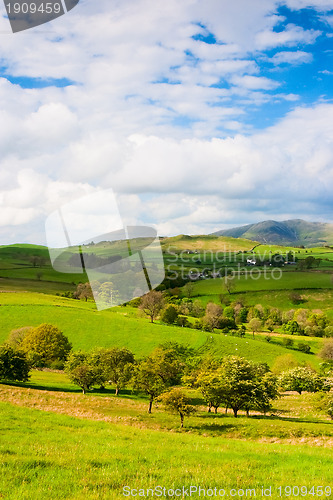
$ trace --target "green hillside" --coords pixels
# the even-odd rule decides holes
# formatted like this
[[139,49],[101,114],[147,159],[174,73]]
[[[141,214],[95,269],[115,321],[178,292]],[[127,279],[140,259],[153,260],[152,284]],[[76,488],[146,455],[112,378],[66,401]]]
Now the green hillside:
[[[123,487],[142,489],[154,488],[159,485],[168,489],[187,488],[196,485],[211,491],[215,488],[244,494],[247,488],[254,488],[261,497],[262,488],[272,488],[273,498],[277,498],[278,487],[289,486],[291,482],[309,488],[322,485],[321,494],[330,483],[332,461],[330,447],[315,446],[311,443],[295,446],[294,442],[279,444],[278,438],[266,438],[264,443],[227,438],[224,433],[235,428],[234,422],[228,419],[215,420],[213,414],[208,422],[207,415],[189,420],[194,429],[200,424],[205,431],[202,436],[189,432],[172,432],[143,428],[140,422],[142,412],[136,417],[131,417],[132,427],[126,425],[129,421],[117,404],[118,414],[114,419],[107,414],[102,421],[93,421],[94,416],[82,419],[79,410],[70,408],[73,416],[57,414],[54,406],[53,412],[20,407],[1,402],[0,407],[1,412],[0,433],[6,432],[6,438],[0,445],[0,487],[1,495],[8,500],[26,499],[43,500],[82,499],[91,500],[124,498]],[[302,425],[308,427],[305,423],[292,426],[291,435],[300,435]],[[237,425],[242,428],[250,419],[238,419]],[[272,428],[272,421],[263,421],[265,427]],[[326,422],[317,425],[325,432]],[[115,404],[107,400],[106,405],[112,408]],[[173,429],[176,425],[176,417],[172,417]],[[291,427],[290,422],[283,422],[284,427]],[[311,476],[303,472],[311,470]]]
[[161,244],[164,251],[167,252],[189,250],[201,252],[205,250],[210,250],[216,252],[218,251],[223,252],[248,251],[252,249],[254,245],[253,241],[245,238],[239,239],[232,237],[223,236],[201,235],[196,236],[196,235],[191,236],[187,235],[179,235],[173,237],[161,238]]
[[309,247],[324,245],[333,245],[333,224],[314,222],[309,222],[299,219],[293,219],[295,220],[279,221],[270,220],[257,223],[215,232],[214,236],[221,236],[239,238],[243,238],[268,244],[290,245],[297,246],[303,245]]
[[[11,330],[27,326],[36,326],[45,322],[53,324],[60,328],[72,343],[75,350],[81,349],[88,350],[98,347],[108,347],[112,346],[127,347],[138,356],[148,355],[158,344],[170,341],[177,342],[201,349],[203,353],[212,353],[219,357],[231,354],[237,354],[251,360],[259,362],[267,362],[271,367],[276,357],[291,352],[280,344],[268,343],[259,337],[254,340],[248,336],[242,339],[217,333],[209,333],[194,329],[163,325],[158,323],[151,324],[146,317],[138,317],[138,311],[130,307],[118,307],[103,311],[97,311],[93,303],[34,293],[0,293],[1,318],[0,331],[0,342],[5,341]],[[315,356],[293,351],[296,358],[302,363],[310,363],[317,368],[319,361]]]

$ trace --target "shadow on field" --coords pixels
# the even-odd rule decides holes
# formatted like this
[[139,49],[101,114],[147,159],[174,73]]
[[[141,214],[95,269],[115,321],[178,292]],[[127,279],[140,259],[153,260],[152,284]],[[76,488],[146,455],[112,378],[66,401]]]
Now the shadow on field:
[[[31,389],[46,391],[55,392],[76,393],[82,393],[82,389],[73,387],[73,389],[69,388],[57,387],[52,387],[44,385],[40,385],[32,383],[25,383],[5,382],[1,382],[2,385],[16,387]],[[110,391],[110,393],[114,393],[114,391]]]
[[[120,391],[119,396],[115,395],[115,389],[111,388],[93,388],[93,389],[86,391],[85,397],[89,397],[89,395],[113,397],[117,400],[117,398],[134,400],[140,400],[147,401],[143,394],[132,392],[131,390],[123,389]],[[73,388],[65,387],[57,387],[39,384],[31,383],[5,382],[1,382],[1,385],[37,390],[42,391],[57,392],[77,394],[82,394],[82,390],[78,387],[73,386]]]
[[222,433],[226,433],[231,430],[235,430],[235,425],[226,423],[217,423],[213,421],[210,424],[208,423],[201,424],[197,425],[191,425],[191,430],[195,430],[200,432],[205,431],[217,431],[222,434]]

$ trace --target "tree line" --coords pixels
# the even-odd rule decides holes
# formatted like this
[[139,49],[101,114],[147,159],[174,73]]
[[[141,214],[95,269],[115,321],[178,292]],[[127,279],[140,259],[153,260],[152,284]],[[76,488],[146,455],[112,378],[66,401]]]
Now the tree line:
[[[318,392],[328,394],[326,403],[328,415],[332,405],[329,392],[333,384],[333,359],[327,359],[327,367],[325,375],[318,375],[312,368],[301,366],[287,367],[280,374],[272,373],[266,363],[256,363],[237,356],[226,356],[219,359],[202,355],[199,351],[175,342],[168,342],[157,347],[146,358],[136,359],[131,351],[124,347],[100,348],[87,352],[79,351],[73,352],[66,336],[53,325],[43,324],[36,328],[29,327],[13,331],[6,344],[0,347],[0,380],[28,382],[30,369],[51,366],[61,366],[74,384],[81,388],[83,393],[98,387],[101,391],[108,385],[113,385],[118,396],[124,388],[145,393],[148,398],[148,412],[152,413],[153,403],[161,404],[179,414],[183,426],[184,417],[197,410],[183,387],[199,390],[209,410],[217,412],[220,407],[231,409],[236,419],[240,411],[245,411],[248,416],[251,410],[264,414],[272,410],[272,404],[279,396],[279,390],[303,392]],[[328,350],[332,355],[333,343],[328,342]]]

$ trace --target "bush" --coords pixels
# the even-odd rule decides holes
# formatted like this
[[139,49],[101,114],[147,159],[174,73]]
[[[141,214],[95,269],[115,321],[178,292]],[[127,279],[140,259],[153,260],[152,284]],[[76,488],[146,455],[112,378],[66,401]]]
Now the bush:
[[311,352],[311,348],[310,345],[309,345],[305,343],[300,343],[302,342],[298,343],[298,350],[305,353],[309,353]]
[[28,358],[31,362],[32,366],[41,367],[47,366],[48,367],[55,361],[65,361],[72,347],[67,337],[56,327],[50,324],[45,323],[27,332],[22,341],[22,350],[27,354]]
[[14,381],[25,382],[29,379],[29,375],[30,367],[25,354],[21,351],[15,349],[9,345],[4,345],[0,347],[0,379]]
[[303,301],[302,297],[299,293],[295,292],[291,292],[289,295],[289,298],[292,304],[296,305],[302,303]]
[[179,314],[178,313],[177,308],[173,305],[169,305],[164,309],[162,310],[161,315],[161,320],[163,323],[170,324],[174,324],[177,319]]
[[193,328],[198,330],[202,330],[203,328],[203,324],[202,320],[198,319],[196,319],[193,325]]
[[287,391],[297,391],[300,395],[303,391],[312,392],[316,392],[322,390],[323,384],[323,380],[314,372],[311,369],[303,367],[298,367],[284,372],[280,375],[279,382],[282,388]]
[[176,323],[178,326],[190,328],[192,326],[187,317],[183,315],[178,315],[176,322]]
[[283,341],[283,345],[288,348],[291,348],[293,346],[294,342],[292,339],[288,338],[284,338]]

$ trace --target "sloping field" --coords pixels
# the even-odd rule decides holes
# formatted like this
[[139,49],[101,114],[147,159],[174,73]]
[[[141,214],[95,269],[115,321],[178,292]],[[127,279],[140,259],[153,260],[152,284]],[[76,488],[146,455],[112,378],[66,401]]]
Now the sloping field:
[[[25,326],[36,326],[45,322],[53,324],[60,328],[72,343],[75,350],[80,349],[87,350],[97,347],[108,347],[112,346],[127,347],[138,356],[149,354],[156,345],[169,341],[177,342],[197,348],[202,347],[206,353],[211,352],[218,356],[236,354],[260,362],[267,362],[271,367],[276,357],[289,352],[283,346],[269,344],[261,339],[242,339],[217,333],[212,334],[193,329],[170,326],[156,323],[152,324],[146,317],[138,317],[138,311],[129,307],[119,307],[103,311],[97,311],[93,303],[73,300],[43,294],[27,293],[0,293],[0,310],[1,314],[0,333],[0,343],[5,340],[11,330]],[[317,364],[317,358],[297,351],[292,351],[300,362]]]

